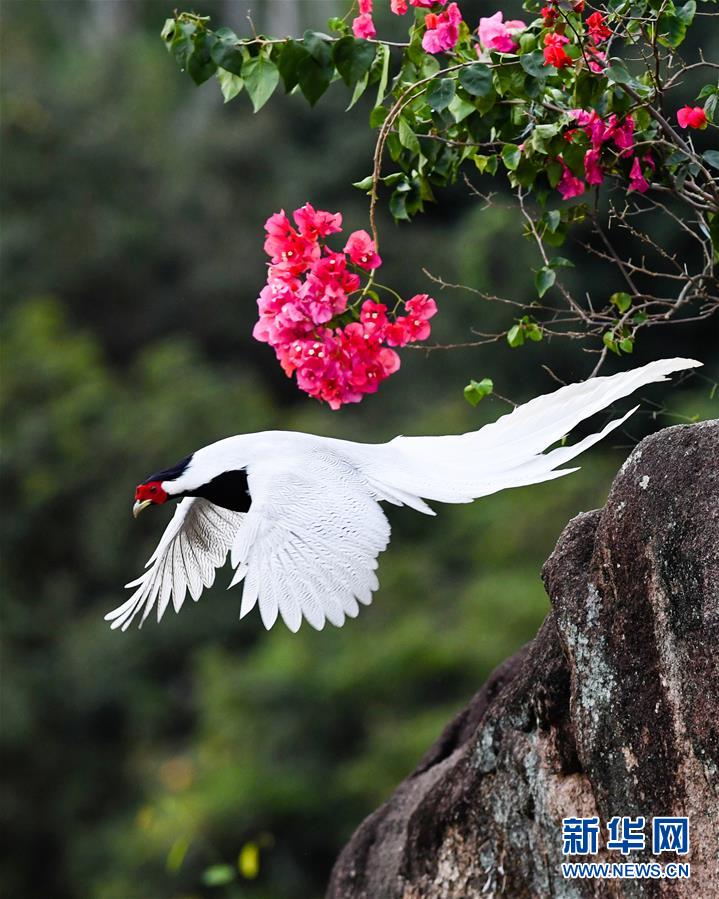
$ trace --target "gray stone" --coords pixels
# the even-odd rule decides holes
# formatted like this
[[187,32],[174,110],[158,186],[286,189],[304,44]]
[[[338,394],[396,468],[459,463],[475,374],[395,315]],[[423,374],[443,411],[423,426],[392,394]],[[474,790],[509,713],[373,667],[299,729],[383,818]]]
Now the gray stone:
[[[567,525],[542,573],[553,608],[535,639],[499,668],[386,803],[364,821],[336,861],[327,899],[472,899],[476,897],[688,897],[710,899],[719,895],[719,421],[666,429],[641,442],[618,474],[603,510],[578,515]],[[561,818],[594,815],[604,823],[614,815],[688,815],[691,841],[689,856],[663,855],[660,861],[689,861],[690,881],[564,880],[561,875]],[[628,860],[655,860],[649,837],[645,853],[633,853]],[[594,860],[625,860],[603,848]]]

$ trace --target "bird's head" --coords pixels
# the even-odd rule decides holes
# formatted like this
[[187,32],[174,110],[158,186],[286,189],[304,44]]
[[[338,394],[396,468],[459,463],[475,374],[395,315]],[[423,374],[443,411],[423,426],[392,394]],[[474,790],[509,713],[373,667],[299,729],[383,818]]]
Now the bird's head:
[[135,500],[132,511],[133,517],[137,518],[142,510],[153,504],[163,504],[169,499],[180,498],[183,494],[183,488],[178,481],[186,471],[192,458],[191,456],[183,459],[174,466],[152,475],[135,488]]
[[163,489],[162,482],[153,480],[137,485],[135,492],[135,502],[133,506],[133,517],[137,518],[142,510],[152,504],[161,504],[167,501],[168,497],[167,491]]

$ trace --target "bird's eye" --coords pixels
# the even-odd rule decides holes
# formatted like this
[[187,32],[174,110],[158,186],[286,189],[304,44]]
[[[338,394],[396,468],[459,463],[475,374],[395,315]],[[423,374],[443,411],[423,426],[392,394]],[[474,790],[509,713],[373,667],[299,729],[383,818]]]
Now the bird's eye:
[[151,489],[151,493],[156,493],[157,491],[157,490],[156,486],[152,486]]

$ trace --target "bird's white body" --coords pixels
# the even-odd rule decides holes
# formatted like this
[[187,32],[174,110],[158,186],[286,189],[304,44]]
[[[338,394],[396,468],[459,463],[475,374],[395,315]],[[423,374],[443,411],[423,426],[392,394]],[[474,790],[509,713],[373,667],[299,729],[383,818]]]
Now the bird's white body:
[[161,484],[170,497],[192,493],[222,474],[240,470],[246,472],[251,504],[247,512],[237,512],[195,495],[182,499],[143,575],[127,586],[136,588],[129,600],[105,617],[125,630],[140,611],[144,620],[155,606],[159,620],[171,601],[178,612],[188,591],[195,600],[214,580],[216,569],[225,563],[228,552],[235,572],[230,586],[244,581],[241,618],[258,603],[263,623],[269,629],[280,615],[291,630],[297,630],[303,618],[318,629],[328,620],[337,627],[358,614],[360,604],[369,604],[377,586],[377,557],[387,546],[391,530],[379,502],[408,506],[426,514],[435,514],[424,500],[462,504],[503,489],[551,480],[577,469],[558,469],[621,424],[633,410],[576,444],[545,450],[565,437],[576,424],[647,383],[663,380],[672,372],[700,365],[692,359],[660,360],[625,373],[570,385],[535,399],[481,429],[463,435],[432,437],[398,437],[385,444],[365,444],[292,432],[274,431],[230,437],[196,451],[180,476]]

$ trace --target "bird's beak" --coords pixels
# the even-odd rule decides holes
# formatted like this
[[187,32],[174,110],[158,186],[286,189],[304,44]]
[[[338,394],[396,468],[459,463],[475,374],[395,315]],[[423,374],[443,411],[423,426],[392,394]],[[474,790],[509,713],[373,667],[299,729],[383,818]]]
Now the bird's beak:
[[152,500],[145,500],[143,501],[136,501],[133,506],[132,511],[133,516],[136,520],[142,510],[148,506],[152,504]]

